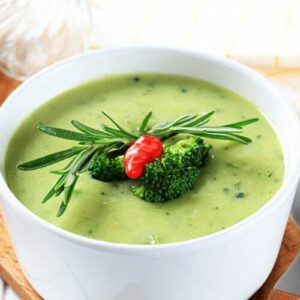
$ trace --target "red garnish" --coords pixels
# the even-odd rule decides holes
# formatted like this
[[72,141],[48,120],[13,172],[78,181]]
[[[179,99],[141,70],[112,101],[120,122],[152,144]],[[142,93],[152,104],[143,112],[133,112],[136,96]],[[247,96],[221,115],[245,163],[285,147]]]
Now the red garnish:
[[159,138],[153,136],[145,135],[136,140],[127,150],[124,156],[124,161],[125,171],[127,175],[130,179],[136,179],[142,176],[144,172],[146,164],[150,163],[157,159],[161,158],[163,151],[163,145]]

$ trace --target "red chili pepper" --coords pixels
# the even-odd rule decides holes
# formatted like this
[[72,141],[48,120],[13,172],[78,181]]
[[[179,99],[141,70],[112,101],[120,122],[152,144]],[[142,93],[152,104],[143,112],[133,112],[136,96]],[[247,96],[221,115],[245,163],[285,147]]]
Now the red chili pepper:
[[140,177],[144,172],[146,164],[153,162],[156,159],[161,157],[163,153],[163,145],[161,141],[157,137],[145,135],[136,140],[127,150],[124,156],[124,161],[125,171],[128,177],[132,179],[136,179]]

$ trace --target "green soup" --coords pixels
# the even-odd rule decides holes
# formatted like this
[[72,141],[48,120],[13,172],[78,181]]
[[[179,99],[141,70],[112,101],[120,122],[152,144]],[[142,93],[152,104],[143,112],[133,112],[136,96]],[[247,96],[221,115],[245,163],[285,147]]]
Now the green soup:
[[[167,243],[191,239],[207,235],[226,228],[242,220],[256,211],[272,198],[282,183],[284,167],[280,144],[270,124],[255,106],[240,96],[228,90],[210,83],[189,78],[168,75],[142,74],[138,76],[130,75],[104,78],[86,83],[57,96],[35,111],[24,121],[13,136],[9,145],[6,160],[6,175],[8,184],[18,199],[29,209],[40,217],[57,226],[72,232],[91,238],[119,243],[144,244]],[[195,187],[191,191],[176,199],[163,203],[149,203],[138,198],[131,193],[129,181],[122,181],[107,183],[91,179],[88,174],[81,175],[68,208],[63,216],[56,218],[56,212],[62,197],[50,199],[46,204],[41,204],[41,199],[57,179],[57,176],[47,172],[57,166],[30,172],[19,171],[15,168],[18,163],[64,149],[75,143],[40,133],[35,127],[40,124],[72,129],[70,121],[74,119],[96,128],[108,121],[99,113],[105,110],[129,130],[135,130],[145,114],[150,111],[154,112],[151,124],[171,119],[190,113],[203,113],[213,110],[217,111],[211,119],[210,124],[224,124],[248,118],[258,117],[260,121],[245,128],[244,134],[252,139],[252,143],[244,145],[229,141],[205,140],[213,146],[212,156]],[[66,165],[58,162],[57,167]]]

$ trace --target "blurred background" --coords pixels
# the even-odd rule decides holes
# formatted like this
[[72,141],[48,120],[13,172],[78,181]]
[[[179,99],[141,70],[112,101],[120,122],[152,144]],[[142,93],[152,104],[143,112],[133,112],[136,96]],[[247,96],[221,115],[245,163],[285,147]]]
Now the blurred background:
[[62,58],[78,53],[99,48],[134,45],[153,45],[181,47],[215,54],[230,57],[252,65],[261,66],[291,68],[300,67],[300,1],[296,0],[63,0],[0,0],[0,39],[1,51],[0,62],[3,69],[15,76],[26,77],[44,66]]
[[[300,111],[300,41],[300,0],[294,0],[62,0],[0,0],[0,68],[3,73],[20,80],[24,80],[42,68],[64,58],[83,52],[112,47],[139,45],[155,45],[185,48],[227,57],[238,60],[255,68],[271,79],[285,95],[287,99]],[[3,75],[0,79],[0,86],[6,79]]]
[[[240,61],[254,68],[270,79],[288,102],[300,113],[300,0],[47,0],[0,0],[0,105],[4,100],[8,93],[24,80],[43,68],[59,60],[84,52],[111,47],[145,45],[155,45],[185,48],[226,57]],[[12,290],[6,288],[0,278],[0,299],[11,300],[18,299]],[[299,204],[295,204],[294,214],[300,214]]]

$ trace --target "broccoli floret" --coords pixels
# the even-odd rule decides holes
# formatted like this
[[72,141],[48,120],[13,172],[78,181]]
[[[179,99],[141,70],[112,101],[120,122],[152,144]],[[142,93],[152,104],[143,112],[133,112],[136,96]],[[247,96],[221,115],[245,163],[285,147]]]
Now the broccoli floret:
[[161,159],[157,159],[153,162],[146,165],[146,169],[145,173],[140,180],[141,184],[137,186],[132,186],[131,191],[137,196],[144,200],[151,202],[164,202],[178,197],[190,190],[198,179],[201,172],[200,167],[204,165],[208,159],[211,146],[204,144],[202,139],[193,137],[176,143],[166,147],[165,151]]
[[151,202],[164,202],[168,200],[176,198],[188,191],[192,188],[199,177],[200,171],[198,167],[187,167],[180,169],[175,169],[168,171],[162,165],[161,161],[157,160],[156,162],[149,164],[146,168],[146,172],[142,179],[143,184],[136,186],[131,187],[133,194],[144,200]]
[[122,154],[121,156],[113,157],[102,156],[92,163],[92,164],[89,169],[90,174],[92,178],[102,181],[108,182],[110,181],[126,179],[127,178],[124,167],[124,157]]
[[164,156],[162,159],[167,163],[176,164],[180,167],[197,166],[199,167],[205,165],[209,157],[209,153],[212,145],[205,144],[202,138],[191,137],[191,138],[184,139],[172,145],[166,147],[164,152]]

